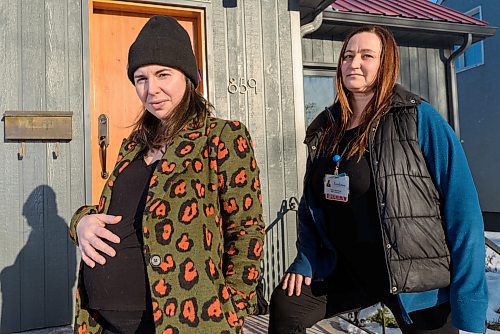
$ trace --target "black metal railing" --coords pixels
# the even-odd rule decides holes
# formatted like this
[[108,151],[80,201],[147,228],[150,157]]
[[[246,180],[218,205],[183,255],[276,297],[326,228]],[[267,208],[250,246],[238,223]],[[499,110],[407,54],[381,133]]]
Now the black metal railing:
[[[262,263],[263,275],[262,283],[265,293],[269,299],[276,282],[280,280],[285,271],[286,259],[287,258],[285,241],[287,237],[285,227],[285,215],[291,211],[297,212],[299,203],[296,197],[289,197],[291,198],[282,200],[279,211],[277,213],[276,218],[265,228],[266,238],[266,249],[268,249],[266,256],[266,262]],[[271,235],[276,232],[279,235]]]
[[494,243],[494,242],[489,239],[485,237],[485,242],[486,246],[490,248],[492,250],[497,254],[500,255],[500,247]]
[[281,204],[280,211],[278,211],[277,216],[266,228],[265,230],[266,234],[270,231],[271,231],[274,226],[280,222],[284,223],[283,222],[283,218],[289,211],[293,211],[297,213],[299,204],[297,197],[290,197],[288,200],[284,199]]

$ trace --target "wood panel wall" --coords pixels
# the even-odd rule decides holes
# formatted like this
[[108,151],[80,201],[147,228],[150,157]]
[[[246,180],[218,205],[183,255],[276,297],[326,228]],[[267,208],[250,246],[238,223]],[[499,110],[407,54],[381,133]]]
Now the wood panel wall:
[[[301,60],[292,54],[291,43],[293,28],[297,34],[300,27],[293,27],[291,16],[300,14],[290,9],[296,1],[261,0],[263,1],[238,1],[236,6],[229,6],[230,1],[212,1],[211,10],[213,48],[209,47],[208,66],[214,74],[209,84],[209,93],[213,94],[213,100],[219,117],[242,120],[248,127],[253,139],[257,161],[261,171],[261,182],[264,206],[264,218],[267,224],[278,221],[266,236],[264,271],[266,283],[266,293],[270,293],[295,255],[296,223],[296,214],[292,210],[281,218],[284,205],[291,197],[298,197],[296,133],[295,125],[294,82],[303,78],[294,78],[292,73],[293,63]],[[231,94],[227,88],[233,78],[237,82],[255,79],[257,89],[246,94]]]
[[[0,126],[0,135],[3,141],[0,147],[0,175],[2,187],[0,194],[0,267],[1,273],[0,332],[5,333],[41,327],[59,325],[71,323],[73,306],[72,288],[75,280],[76,256],[75,247],[68,239],[68,221],[76,207],[84,202],[84,182],[83,173],[85,162],[83,152],[83,94],[81,5],[80,0],[2,0],[0,4],[0,65],[3,77],[0,81],[0,113],[7,111],[73,111],[73,140],[66,142],[28,141],[24,143],[4,140],[4,126]],[[19,156],[20,146],[24,146],[24,155]]]

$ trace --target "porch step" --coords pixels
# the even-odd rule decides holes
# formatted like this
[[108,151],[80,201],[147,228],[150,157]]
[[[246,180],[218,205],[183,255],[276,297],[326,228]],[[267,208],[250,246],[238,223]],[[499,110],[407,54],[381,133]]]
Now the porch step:
[[[244,334],[267,334],[267,331],[269,319],[269,315],[261,315],[257,316],[250,316],[245,318]],[[347,333],[342,330],[338,322],[338,318],[334,317],[334,318],[325,319],[319,322],[314,326],[306,331],[309,334],[342,334]]]
[[[259,316],[250,316],[245,318],[244,334],[267,334],[268,325],[269,319],[269,315],[263,315]],[[329,318],[321,321],[311,328],[307,330],[307,334],[343,334],[347,332],[341,330],[338,322],[338,318]],[[18,334],[71,334],[72,332],[71,326],[65,326],[63,327],[56,327],[22,332]]]

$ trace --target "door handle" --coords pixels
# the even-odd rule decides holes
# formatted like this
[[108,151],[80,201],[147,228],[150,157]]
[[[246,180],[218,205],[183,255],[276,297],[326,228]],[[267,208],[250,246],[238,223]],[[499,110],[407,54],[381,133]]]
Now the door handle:
[[109,121],[107,116],[105,114],[101,114],[98,118],[98,132],[99,150],[99,154],[101,166],[101,176],[103,179],[107,179],[109,175],[108,174],[106,166],[106,151],[109,144],[109,136],[108,125]]

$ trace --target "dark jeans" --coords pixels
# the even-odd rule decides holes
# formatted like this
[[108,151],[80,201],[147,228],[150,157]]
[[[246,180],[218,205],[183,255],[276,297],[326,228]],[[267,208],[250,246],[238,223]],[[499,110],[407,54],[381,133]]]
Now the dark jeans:
[[408,326],[403,319],[397,298],[388,294],[377,296],[365,293],[362,288],[352,286],[348,284],[342,285],[330,280],[331,281],[314,282],[309,286],[303,285],[301,296],[288,296],[287,291],[278,286],[271,295],[270,308],[269,334],[291,334],[306,333],[305,329],[310,327],[319,321],[333,316],[373,305],[382,301],[392,312],[400,328],[404,334],[458,334],[458,330],[451,326],[450,307],[449,303],[442,304],[431,308],[410,313],[413,323]]
[[151,316],[145,311],[114,311],[100,310],[98,311],[101,316],[102,323],[100,323],[103,328],[102,334],[136,334],[134,333],[143,334],[151,334],[155,332],[154,322]]

